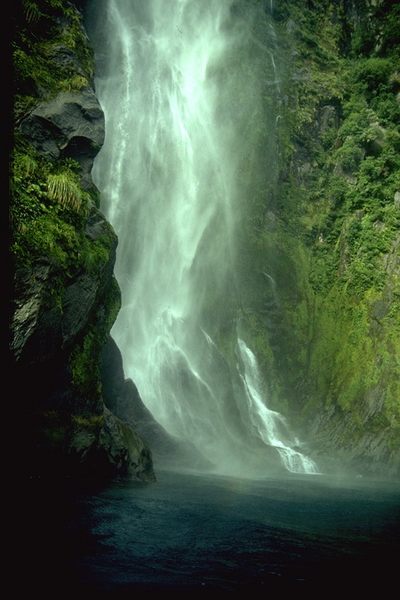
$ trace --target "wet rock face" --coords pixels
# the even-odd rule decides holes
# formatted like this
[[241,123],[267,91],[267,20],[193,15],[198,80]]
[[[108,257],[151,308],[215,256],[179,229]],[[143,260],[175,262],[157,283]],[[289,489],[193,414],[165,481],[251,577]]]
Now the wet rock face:
[[[37,345],[36,354],[39,350],[40,355],[52,354],[57,344],[57,339],[59,336],[59,327],[57,324],[60,318],[59,311],[50,310],[47,315],[47,319],[50,324],[53,320],[54,325],[49,327],[50,331],[46,331],[47,327],[40,327],[39,323],[41,319],[42,306],[51,269],[50,265],[37,263],[35,269],[24,269],[19,272],[16,279],[17,283],[15,307],[11,329],[11,349],[16,360],[19,361],[29,341],[36,333],[40,328],[41,332],[40,339],[37,340]],[[42,346],[48,346],[41,351],[37,348]]]
[[104,400],[107,407],[120,418],[135,427],[139,432],[150,444],[153,449],[162,453],[174,450],[174,440],[154,418],[143,402],[133,381],[125,378],[121,353],[115,341],[109,336],[103,348],[101,356],[101,374]]
[[317,413],[310,429],[311,446],[322,470],[331,471],[347,471],[356,474],[365,474],[376,477],[398,477],[400,473],[400,453],[398,449],[388,446],[387,441],[391,435],[391,426],[383,427],[378,431],[371,432],[368,422],[381,413],[385,398],[385,390],[378,386],[368,392],[362,401],[364,410],[364,430],[361,435],[351,415],[344,412],[333,406],[328,407],[323,411]]
[[[21,418],[24,444],[30,456],[26,466],[30,472],[64,472],[69,474],[99,477],[125,475],[145,481],[154,480],[151,452],[147,445],[126,421],[127,415],[118,413],[116,417],[105,405],[100,391],[94,394],[77,388],[71,363],[71,357],[89,331],[101,338],[109,320],[108,298],[112,284],[117,240],[103,216],[97,209],[93,208],[86,224],[86,235],[92,242],[108,240],[108,257],[89,271],[77,269],[60,288],[58,298],[54,294],[54,280],[61,275],[45,257],[18,272],[14,317],[11,328],[11,348],[14,358],[15,392],[23,408]],[[111,399],[110,408],[117,408],[118,398]],[[118,391],[112,381],[112,393]],[[90,356],[95,365],[97,357]]]
[[92,89],[88,88],[81,91],[60,93],[52,100],[40,104],[20,123],[20,130],[39,152],[52,159],[65,158],[72,158],[80,163],[81,169],[82,186],[88,189],[93,185],[90,174],[94,158],[103,144],[105,132],[104,115],[97,99]]
[[151,448],[153,457],[156,464],[166,466],[172,465],[182,467],[189,467],[208,470],[212,466],[196,449],[191,443],[180,440],[169,434],[155,419],[143,402],[136,386],[131,379],[125,379],[121,352],[113,339],[109,336],[102,350],[100,367],[104,402],[108,408],[118,417],[131,426]]
[[104,424],[99,437],[99,446],[104,449],[110,465],[114,471],[127,474],[141,480],[152,481],[155,479],[153,470],[151,453],[147,445],[129,425],[114,415],[106,408],[104,412],[105,417]]
[[[89,271],[76,271],[62,287],[57,298],[48,290],[55,290],[54,280],[60,275],[45,257],[29,266],[17,271],[17,280],[15,307],[11,330],[11,348],[17,362],[21,361],[25,364],[41,363],[50,359],[60,351],[70,347],[86,326],[112,276],[117,238],[109,234],[109,227],[105,219],[97,209],[93,208],[88,223],[88,237],[95,240],[105,235],[109,236],[109,251],[107,261],[97,263],[97,269]],[[93,233],[90,224],[96,222],[97,234]]]
[[337,129],[340,123],[340,120],[337,107],[333,105],[328,104],[321,107],[318,112],[316,121],[316,125],[318,130],[318,134],[321,135],[325,133],[328,129],[333,127]]

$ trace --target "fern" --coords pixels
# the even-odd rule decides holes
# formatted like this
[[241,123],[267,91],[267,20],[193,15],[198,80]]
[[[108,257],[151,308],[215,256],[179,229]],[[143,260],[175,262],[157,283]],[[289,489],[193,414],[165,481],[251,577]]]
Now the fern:
[[36,23],[41,18],[42,14],[37,4],[34,0],[23,0],[23,8],[26,21],[30,24]]
[[60,173],[47,175],[47,184],[48,194],[51,199],[57,202],[62,206],[73,210],[78,213],[80,213],[86,209],[86,195],[80,187],[77,181],[67,172],[62,172]]
[[83,76],[79,75],[75,75],[70,79],[64,80],[60,82],[60,86],[63,91],[67,91],[69,92],[74,91],[78,91],[86,87],[88,87],[89,83],[87,78]]
[[34,174],[37,169],[38,165],[37,161],[31,156],[28,154],[24,154],[19,157],[18,165],[19,171],[24,177],[30,177]]

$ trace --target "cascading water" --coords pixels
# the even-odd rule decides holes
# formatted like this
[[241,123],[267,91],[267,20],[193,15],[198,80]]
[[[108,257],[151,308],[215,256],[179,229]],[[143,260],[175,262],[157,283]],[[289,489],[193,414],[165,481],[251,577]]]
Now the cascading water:
[[241,377],[246,391],[248,412],[248,418],[257,430],[258,434],[264,442],[276,448],[287,470],[293,472],[316,473],[317,469],[315,464],[310,458],[291,448],[288,444],[300,444],[290,431],[286,421],[280,413],[269,409],[266,405],[263,396],[261,378],[255,355],[239,337],[238,342],[239,353],[244,365],[244,371]]
[[280,90],[274,51],[275,38],[258,30],[267,17],[259,3],[251,0],[106,0],[94,3],[99,25],[93,35],[98,66],[96,88],[106,119],[106,141],[96,160],[93,177],[102,193],[102,206],[120,238],[115,272],[122,290],[122,308],[112,333],[123,354],[125,371],[136,383],[145,404],[168,432],[195,445],[220,471],[237,473],[266,472],[269,466],[280,464],[292,472],[316,472],[314,462],[291,448],[296,442],[281,415],[267,408],[255,356],[241,338],[236,340],[236,358],[229,362],[220,350],[224,333],[236,319],[240,296],[235,275],[238,253],[236,237],[246,203],[262,189],[265,176],[265,160],[261,152],[267,148],[277,120],[275,111],[266,112],[263,81],[278,94]]

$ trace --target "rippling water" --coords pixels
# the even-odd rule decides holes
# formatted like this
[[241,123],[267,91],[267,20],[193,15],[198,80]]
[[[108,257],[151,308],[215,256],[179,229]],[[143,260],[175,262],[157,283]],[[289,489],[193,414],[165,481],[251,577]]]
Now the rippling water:
[[377,584],[383,587],[395,579],[400,547],[400,484],[359,480],[340,480],[315,476],[293,476],[286,479],[251,480],[160,472],[156,484],[146,485],[129,482],[118,482],[103,488],[72,489],[70,484],[48,487],[41,482],[29,481],[30,501],[25,513],[26,521],[23,564],[31,589],[49,587],[55,591],[129,592],[154,590],[199,591],[205,590],[238,591],[270,589],[292,586],[303,588],[310,584],[339,587],[353,581],[359,586]]

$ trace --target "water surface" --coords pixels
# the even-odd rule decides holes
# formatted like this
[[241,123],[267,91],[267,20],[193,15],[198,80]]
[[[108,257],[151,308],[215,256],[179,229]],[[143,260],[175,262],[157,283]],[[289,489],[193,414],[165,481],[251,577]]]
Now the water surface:
[[33,572],[32,582],[75,590],[122,592],[161,590],[188,591],[245,591],[291,587],[304,588],[310,585],[336,587],[353,583],[363,587],[377,584],[384,587],[395,580],[400,546],[400,484],[359,480],[341,480],[318,476],[292,476],[285,479],[251,480],[160,472],[157,484],[147,485],[130,482],[116,482],[104,488],[72,490],[71,484],[48,487],[41,482],[30,481],[31,499],[29,512],[31,516],[24,568]]

